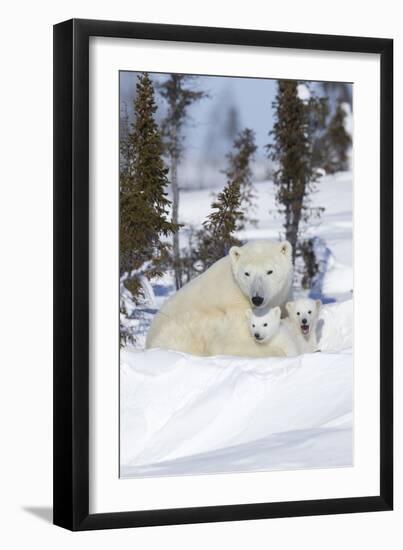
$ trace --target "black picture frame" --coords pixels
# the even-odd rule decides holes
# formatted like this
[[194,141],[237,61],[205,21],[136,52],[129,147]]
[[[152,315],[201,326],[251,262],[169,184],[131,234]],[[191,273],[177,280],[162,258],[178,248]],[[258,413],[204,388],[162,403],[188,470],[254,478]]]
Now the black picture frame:
[[[393,506],[393,212],[393,43],[392,39],[351,37],[248,30],[72,19],[54,26],[54,523],[70,530],[84,530],[194,523],[391,510]],[[92,36],[127,38],[333,51],[373,53],[381,56],[380,184],[381,208],[380,306],[380,485],[379,494],[363,497],[268,503],[246,504],[93,514],[89,512],[89,205],[89,41]]]

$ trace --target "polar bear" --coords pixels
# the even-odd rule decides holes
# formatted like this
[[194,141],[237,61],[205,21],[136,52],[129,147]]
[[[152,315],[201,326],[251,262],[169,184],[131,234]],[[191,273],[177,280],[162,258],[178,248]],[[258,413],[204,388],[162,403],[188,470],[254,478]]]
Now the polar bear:
[[[291,244],[287,241],[277,242],[264,240],[250,242],[242,246],[233,246],[230,250],[229,255],[219,260],[202,274],[185,285],[165,302],[159,313],[155,317],[149,330],[146,341],[146,348],[159,348],[176,350],[198,355],[208,355],[226,352],[220,349],[217,340],[211,345],[214,336],[221,323],[227,324],[233,322],[233,330],[229,327],[234,342],[245,342],[250,338],[244,312],[251,307],[259,308],[284,307],[286,302],[291,299],[293,273]],[[237,350],[242,355],[242,343]]]
[[322,306],[321,300],[305,299],[299,299],[295,301],[287,302],[286,307],[288,314],[288,318],[284,321],[287,326],[294,336],[300,353],[309,353],[318,351],[318,346],[316,333],[318,317]]
[[[287,349],[283,342],[278,339],[275,341],[268,340],[264,345],[258,342],[250,332],[249,325],[249,319],[252,314],[250,309],[246,309],[245,315],[241,315],[239,311],[229,311],[209,321],[212,332],[210,339],[206,346],[209,355],[220,355],[250,357],[283,357],[287,356]],[[271,320],[273,334],[279,327],[279,323],[274,318]],[[278,321],[280,321],[281,310],[279,306],[275,308],[279,315]]]
[[251,337],[261,346],[263,353],[267,350],[267,355],[271,355],[271,349],[280,350],[284,356],[295,356],[299,354],[299,350],[285,320],[281,320],[281,310],[278,306],[269,310],[248,310],[247,313],[248,324]]

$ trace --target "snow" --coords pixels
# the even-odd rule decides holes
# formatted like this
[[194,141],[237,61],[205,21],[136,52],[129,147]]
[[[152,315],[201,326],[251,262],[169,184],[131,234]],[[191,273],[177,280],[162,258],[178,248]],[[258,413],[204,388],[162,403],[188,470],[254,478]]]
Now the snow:
[[300,100],[304,101],[305,102],[310,100],[311,94],[309,89],[307,85],[303,83],[299,83],[297,87],[297,94]]
[[[319,261],[319,273],[308,295],[324,302],[318,325],[318,333],[321,352],[292,358],[255,359],[234,357],[198,357],[172,351],[144,350],[145,336],[155,314],[167,298],[175,292],[172,274],[166,273],[146,287],[144,303],[131,310],[129,297],[124,293],[122,298],[131,316],[125,323],[135,328],[136,344],[124,348],[121,353],[121,477],[161,476],[286,469],[344,467],[352,465],[353,289],[352,232],[352,172],[343,172],[321,177],[311,198],[312,207],[325,207],[324,213],[304,228],[304,238],[314,238],[315,253]],[[277,214],[274,183],[267,180],[255,184],[257,208],[253,215],[259,222],[237,234],[240,239],[278,239],[282,231],[282,218]],[[182,190],[179,217],[185,227],[180,236],[182,247],[187,243],[186,226],[200,227],[210,210],[214,189]],[[296,296],[305,293],[297,288]]]
[[319,317],[317,329],[319,345],[322,352],[336,352],[343,350],[352,349],[353,345],[353,299],[338,303],[328,304],[322,307]]
[[121,359],[121,477],[174,475],[307,468],[344,467],[352,464],[352,306],[351,302],[323,306],[320,346],[324,351],[291,358],[274,358],[256,359],[233,357],[198,357],[173,351],[124,349]]
[[344,125],[346,130],[351,137],[353,137],[353,117],[351,107],[349,103],[345,102],[341,103],[341,107],[345,114],[345,123]]

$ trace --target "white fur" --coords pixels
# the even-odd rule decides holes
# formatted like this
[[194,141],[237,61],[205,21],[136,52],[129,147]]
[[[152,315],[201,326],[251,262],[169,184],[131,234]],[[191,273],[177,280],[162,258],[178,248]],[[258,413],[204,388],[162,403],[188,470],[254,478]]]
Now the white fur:
[[251,336],[259,346],[265,349],[275,348],[281,350],[285,356],[294,356],[298,355],[298,348],[288,327],[288,323],[281,319],[281,311],[280,307],[276,307],[262,312],[258,310],[249,310],[247,314],[249,330]]
[[285,350],[281,346],[277,346],[275,343],[269,342],[265,345],[258,344],[255,339],[251,337],[245,316],[239,316],[239,311],[230,311],[215,320],[210,319],[209,323],[214,329],[207,345],[208,351],[207,355],[225,355],[251,357],[266,357],[275,356],[284,357],[287,355]]
[[[146,347],[151,349],[155,347],[178,350],[199,355],[205,355],[229,353],[235,355],[260,355],[259,346],[251,340],[245,319],[246,310],[254,306],[252,299],[262,298],[261,308],[283,306],[291,298],[292,271],[291,247],[288,242],[257,241],[248,243],[240,247],[232,247],[229,254],[211,266],[207,271],[184,286],[165,303],[154,319],[147,336]],[[223,326],[228,333],[221,346],[216,333],[223,334]]]
[[[321,300],[304,299],[300,299],[286,304],[286,308],[288,313],[288,317],[285,322],[294,337],[300,353],[309,353],[318,351],[318,346],[316,333],[318,316],[322,305]],[[304,331],[304,326],[309,327],[308,332]]]

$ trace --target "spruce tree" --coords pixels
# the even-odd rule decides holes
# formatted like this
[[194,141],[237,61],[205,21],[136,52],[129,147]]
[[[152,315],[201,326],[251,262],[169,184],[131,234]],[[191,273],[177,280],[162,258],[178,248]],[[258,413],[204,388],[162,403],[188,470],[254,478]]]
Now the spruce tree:
[[228,163],[228,167],[225,173],[229,181],[235,182],[239,185],[240,193],[240,210],[241,214],[238,221],[237,231],[243,229],[247,223],[254,223],[256,222],[251,215],[255,209],[256,194],[252,182],[252,178],[251,163],[257,148],[255,142],[255,134],[251,129],[246,128],[235,137],[233,147],[233,151],[227,155]]
[[329,110],[328,99],[323,97],[316,97],[313,93],[309,100],[304,104],[307,112],[309,132],[308,133],[309,141],[311,145],[311,164],[313,169],[324,169],[329,155],[327,147],[324,138],[326,130],[326,124],[329,114]]
[[242,218],[242,212],[240,208],[241,193],[239,180],[229,180],[224,188],[213,201],[211,207],[212,211],[203,224],[203,229],[199,232],[198,239],[199,240],[198,253],[199,260],[203,266],[203,270],[208,268],[219,259],[227,255],[231,246],[240,244],[235,235],[239,222]]
[[275,123],[270,134],[273,138],[273,143],[268,145],[269,158],[276,164],[277,168],[274,173],[274,182],[277,188],[276,198],[280,212],[284,215],[284,222],[285,236],[292,246],[293,256],[293,262],[295,262],[301,221],[308,219],[314,209],[309,209],[309,194],[313,189],[313,185],[317,178],[317,174],[312,161],[313,148],[310,129],[310,116],[312,112],[307,104],[298,97],[298,82],[289,80],[279,80],[277,93],[273,105],[275,112]]
[[246,223],[250,222],[250,213],[253,208],[255,196],[251,179],[251,162],[256,149],[253,131],[247,128],[238,134],[234,141],[232,152],[227,155],[228,167],[225,173],[227,177],[226,187],[214,199],[211,206],[212,211],[203,224],[203,229],[197,233],[198,247],[198,259],[205,270],[218,260],[228,254],[229,250],[233,245],[240,244],[239,240],[235,237],[236,232],[244,228]]
[[320,85],[324,92],[324,95],[329,99],[332,104],[339,102],[344,102],[352,106],[352,88],[351,84],[346,83],[342,82],[321,82]]
[[120,155],[119,172],[120,170],[120,179],[125,178],[128,174],[129,167],[131,154],[130,150],[129,137],[129,129],[130,131],[129,118],[127,105],[124,101],[121,107],[120,111],[119,124],[119,133]]
[[348,151],[351,145],[351,138],[345,127],[346,112],[341,102],[338,102],[336,110],[329,123],[324,136],[324,143],[325,147],[328,152],[328,157],[324,167],[328,173],[334,173],[338,171],[348,170]]
[[156,108],[153,86],[147,72],[138,77],[137,92],[135,103],[135,119],[123,149],[129,157],[123,165],[120,175],[120,275],[125,277],[125,287],[131,291],[135,303],[141,295],[141,278],[145,276],[150,279],[161,274],[169,252],[169,237],[178,230],[177,226],[169,220],[170,201],[167,197],[166,189],[169,183],[167,175],[168,171],[163,160],[163,143],[154,118]]
[[[176,226],[179,222],[179,213],[180,191],[178,177],[178,166],[183,154],[184,144],[184,140],[183,129],[188,117],[189,108],[196,102],[207,96],[207,94],[200,90],[194,89],[191,84],[194,77],[182,74],[171,74],[159,87],[159,92],[167,104],[167,113],[162,123],[162,128],[164,140],[165,150],[169,160],[171,185],[172,191],[172,223]],[[180,252],[179,236],[178,232],[173,232],[173,264],[175,275],[175,280],[176,288],[179,289],[182,285],[182,272]]]
[[239,121],[239,112],[235,105],[231,105],[228,109],[226,114],[226,118],[224,126],[224,135],[225,139],[232,143],[239,131],[240,124]]

